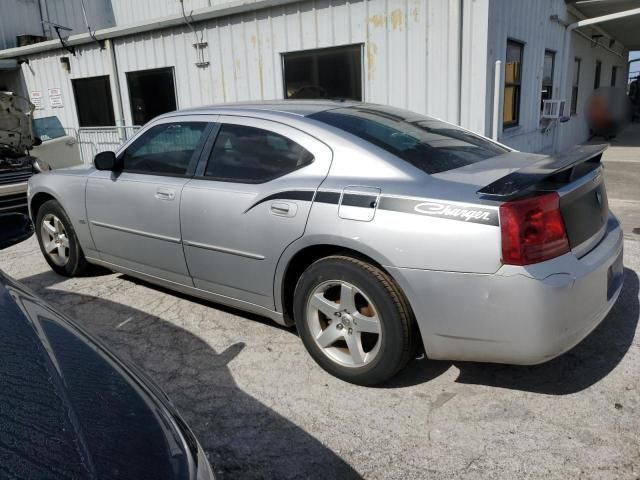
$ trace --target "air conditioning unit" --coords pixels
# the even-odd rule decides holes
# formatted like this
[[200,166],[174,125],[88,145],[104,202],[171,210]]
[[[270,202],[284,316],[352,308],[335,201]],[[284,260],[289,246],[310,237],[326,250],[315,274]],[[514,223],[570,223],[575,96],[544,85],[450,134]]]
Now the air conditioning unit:
[[541,118],[546,119],[559,119],[565,117],[565,108],[566,100],[558,100],[552,99],[550,100],[543,100],[543,108]]

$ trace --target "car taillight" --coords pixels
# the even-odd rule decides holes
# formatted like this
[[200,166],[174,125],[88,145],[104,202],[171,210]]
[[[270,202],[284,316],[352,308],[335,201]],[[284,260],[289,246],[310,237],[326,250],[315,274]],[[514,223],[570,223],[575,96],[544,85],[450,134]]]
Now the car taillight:
[[499,207],[502,242],[502,260],[504,264],[521,265],[526,265],[540,262],[551,259],[566,253],[570,250],[569,244],[559,205],[559,195],[555,193],[549,193],[522,200],[518,200],[505,203]]

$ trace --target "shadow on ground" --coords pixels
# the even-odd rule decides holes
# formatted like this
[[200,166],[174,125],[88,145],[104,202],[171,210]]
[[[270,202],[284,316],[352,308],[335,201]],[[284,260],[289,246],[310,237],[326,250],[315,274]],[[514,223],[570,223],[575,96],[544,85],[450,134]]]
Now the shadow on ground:
[[[26,284],[59,306],[85,307],[92,313],[76,320],[97,334],[123,358],[137,363],[167,392],[199,438],[220,478],[359,478],[358,474],[344,461],[313,437],[238,388],[227,366],[244,348],[243,344],[233,345],[223,352],[217,352],[197,336],[162,319],[127,306],[92,296],[49,289],[62,279],[52,272],[45,272],[22,280]],[[453,366],[459,369],[458,383],[483,385],[553,395],[565,395],[578,392],[595,384],[605,377],[620,363],[632,344],[640,314],[638,274],[625,268],[623,290],[609,315],[596,330],[571,351],[545,364],[534,366],[517,366],[459,362],[415,360],[382,388],[399,388],[426,383],[441,375]],[[256,321],[272,323],[265,318],[191,298],[185,298]],[[142,282],[145,286],[176,295],[164,289]],[[127,318],[134,320],[118,328]],[[121,277],[129,281],[140,282],[127,277]]]
[[624,285],[618,300],[605,320],[585,339],[570,351],[544,364],[532,366],[519,366],[464,362],[424,361],[414,361],[394,379],[385,386],[389,388],[408,386],[429,381],[445,372],[453,365],[460,369],[457,383],[485,385],[552,395],[563,395],[575,393],[590,387],[608,375],[620,362],[631,347],[640,315],[639,295],[639,281],[637,273],[625,267],[624,274]]
[[73,319],[98,336],[123,360],[134,362],[153,378],[173,401],[202,444],[219,478],[276,479],[301,478],[361,478],[348,464],[309,434],[238,388],[227,366],[245,348],[242,342],[231,346],[222,352],[217,352],[197,336],[158,317],[127,306],[92,296],[57,290],[47,288],[60,283],[61,277],[49,271],[21,280],[28,286],[49,301],[63,307],[86,309],[92,314]]

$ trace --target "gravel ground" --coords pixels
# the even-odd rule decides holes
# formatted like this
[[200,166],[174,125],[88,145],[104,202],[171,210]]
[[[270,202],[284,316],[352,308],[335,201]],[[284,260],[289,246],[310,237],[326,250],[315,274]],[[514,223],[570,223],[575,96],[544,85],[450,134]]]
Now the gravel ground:
[[0,253],[0,267],[101,338],[123,358],[137,363],[164,388],[196,433],[220,478],[352,478],[393,479],[444,478],[551,478],[638,479],[640,475],[640,350],[638,341],[640,236],[630,234],[625,241],[625,285],[619,301],[599,328],[571,352],[542,366],[522,367],[415,360],[390,384],[380,388],[363,388],[341,382],[325,373],[309,358],[294,331],[277,327],[268,320],[175,294],[119,274],[105,274],[68,280],[53,273],[42,258],[34,238]]

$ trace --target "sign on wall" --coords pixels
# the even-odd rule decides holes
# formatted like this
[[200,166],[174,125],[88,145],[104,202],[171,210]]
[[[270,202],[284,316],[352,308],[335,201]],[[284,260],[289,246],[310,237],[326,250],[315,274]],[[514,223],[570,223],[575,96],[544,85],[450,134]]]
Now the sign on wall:
[[30,93],[30,99],[31,103],[35,106],[35,109],[42,109],[44,108],[43,101],[43,96],[41,91],[33,91],[31,92]]
[[49,103],[52,108],[60,107],[63,107],[61,89],[59,88],[48,88]]

